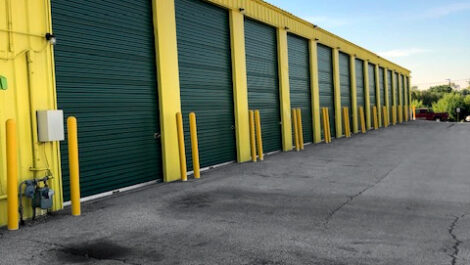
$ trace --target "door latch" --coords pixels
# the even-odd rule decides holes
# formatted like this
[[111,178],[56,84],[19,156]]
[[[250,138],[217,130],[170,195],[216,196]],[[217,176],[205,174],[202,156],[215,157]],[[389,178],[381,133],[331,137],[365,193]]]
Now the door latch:
[[160,139],[161,138],[161,134],[159,133],[154,133],[154,139]]

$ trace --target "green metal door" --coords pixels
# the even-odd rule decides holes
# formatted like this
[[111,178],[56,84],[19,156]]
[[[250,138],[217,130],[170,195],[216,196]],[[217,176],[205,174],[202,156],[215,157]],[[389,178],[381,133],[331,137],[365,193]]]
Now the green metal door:
[[[160,132],[158,109],[152,5],[151,1],[142,1],[134,3],[120,1],[116,3],[96,0],[88,1],[73,1],[51,0],[54,32],[60,40],[54,50],[58,108],[64,110],[65,117],[74,115],[78,120],[81,195],[83,197],[162,178],[160,140],[156,136]],[[66,140],[61,145],[61,155],[63,190],[64,201],[70,200],[68,154]]]
[[349,122],[352,126],[352,120],[351,97],[351,87],[350,64],[350,56],[347,54],[340,52],[339,55],[339,70],[340,76],[341,98],[341,104],[342,108],[344,107],[348,107],[349,113]]
[[[375,69],[375,65],[369,63],[368,66],[369,87],[370,110],[371,116],[373,113],[373,107],[377,105],[376,102],[376,82]],[[373,126],[371,126],[371,129],[373,129]],[[373,122],[373,117],[371,119]]]
[[309,51],[308,40],[288,33],[288,46],[289,68],[290,99],[292,108],[301,108],[304,140],[305,144],[313,141],[313,137],[311,97],[310,76]]
[[249,108],[253,110],[257,109],[260,111],[262,132],[263,146],[265,152],[271,152],[281,150],[282,144],[279,89],[276,29],[261,23],[249,19],[245,19],[245,43]]
[[176,0],[175,5],[178,55],[181,104],[184,125],[186,154],[188,169],[192,170],[191,140],[189,130],[189,112],[195,112],[197,123],[200,166],[205,167],[236,160],[236,145],[234,125],[233,87],[232,83],[230,37],[228,11],[200,0]]
[[365,96],[364,89],[365,91],[364,78],[364,61],[359,59],[355,59],[356,82],[357,111],[358,123],[358,127],[361,128],[361,119],[360,115],[359,108],[362,107],[364,112],[364,121],[365,119],[366,112],[365,107]]
[[387,70],[387,83],[388,91],[389,109],[388,107],[389,115],[389,120],[391,124],[393,118],[392,113],[392,104],[393,106],[392,97],[392,87],[393,83],[392,82],[393,74],[391,70]]
[[[394,75],[394,85],[395,83],[393,97],[395,103],[394,105],[395,107],[399,105],[398,99],[397,94],[398,96],[398,90],[399,82],[398,84],[399,80],[398,75],[396,72]],[[396,115],[397,119],[398,117],[398,111]]]
[[[335,119],[334,96],[333,71],[332,54],[332,48],[320,44],[317,45],[318,61],[319,89],[320,101],[320,107],[328,107],[329,112],[331,135],[333,138],[336,136],[335,125]],[[323,127],[322,129],[322,138],[323,136]]]
[[386,99],[385,90],[385,83],[384,72],[384,68],[380,67],[379,68],[379,80],[380,92],[380,96],[381,106],[385,106],[385,97]]
[[400,77],[401,86],[400,87],[400,99],[401,105],[400,103],[401,111],[401,117],[403,121],[404,119],[404,108],[403,110],[404,102],[404,85],[405,87],[404,77],[403,75],[399,75]]

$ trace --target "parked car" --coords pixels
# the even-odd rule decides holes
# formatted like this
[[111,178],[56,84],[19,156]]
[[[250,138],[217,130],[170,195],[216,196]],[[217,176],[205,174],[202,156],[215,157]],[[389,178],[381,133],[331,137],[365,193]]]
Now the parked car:
[[444,112],[440,113],[434,113],[432,110],[424,108],[421,108],[416,110],[416,119],[421,120],[430,120],[443,121],[447,121],[449,116],[448,113]]

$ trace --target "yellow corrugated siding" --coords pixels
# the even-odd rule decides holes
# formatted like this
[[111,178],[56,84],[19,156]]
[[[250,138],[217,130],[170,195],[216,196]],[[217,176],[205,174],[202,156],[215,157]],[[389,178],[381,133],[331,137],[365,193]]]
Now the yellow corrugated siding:
[[[52,48],[46,42],[44,35],[51,30],[49,1],[22,1],[6,0],[6,5],[0,9],[0,17],[5,18],[0,20],[0,75],[7,77],[8,81],[8,90],[0,92],[0,222],[0,226],[6,224],[6,190],[5,123],[7,119],[13,119],[17,121],[19,151],[19,181],[31,178],[44,176],[43,172],[34,173],[30,168],[34,165],[33,157],[36,157],[36,167],[43,168],[48,164],[54,176],[51,185],[56,192],[54,203],[54,210],[62,208],[62,194],[58,143],[33,144],[36,132],[35,110],[56,109],[56,98],[54,84]],[[32,214],[28,203],[25,209],[27,217]],[[29,107],[31,98],[32,108]]]
[[245,9],[244,14],[249,17],[279,28],[289,27],[289,31],[303,37],[311,39],[318,39],[319,42],[332,48],[339,48],[343,52],[352,55],[356,55],[356,57],[364,60],[368,60],[372,63],[394,70],[403,74],[409,75],[410,71],[383,58],[381,58],[376,54],[354,44],[319,27],[315,28],[313,24],[297,17],[279,8],[260,0],[207,0],[207,1],[229,9],[237,9],[241,8]]

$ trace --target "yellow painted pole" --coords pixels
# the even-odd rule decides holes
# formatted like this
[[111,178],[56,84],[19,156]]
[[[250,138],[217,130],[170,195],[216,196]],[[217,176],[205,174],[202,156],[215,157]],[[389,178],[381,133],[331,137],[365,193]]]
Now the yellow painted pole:
[[326,113],[325,108],[321,108],[322,119],[323,129],[323,138],[325,139],[325,143],[328,143],[328,129],[326,123]]
[[7,224],[8,230],[18,230],[19,227],[18,218],[18,153],[16,123],[14,120],[10,119],[6,123],[6,139],[7,181]]
[[397,106],[395,105],[392,110],[393,111],[392,115],[393,121],[393,125],[396,125],[397,121]]
[[254,117],[254,113],[253,110],[250,110],[249,113],[250,135],[250,141],[251,153],[252,161],[255,162],[257,161],[256,146],[255,127]]
[[347,108],[345,107],[343,107],[342,112],[343,119],[343,123],[344,133],[345,137],[348,137],[347,126],[347,112],[346,114]]
[[196,116],[194,112],[189,113],[190,131],[191,139],[192,155],[192,159],[194,176],[195,180],[200,178],[200,168],[199,157],[198,144],[197,129]]
[[298,126],[297,113],[295,109],[293,107],[291,112],[292,114],[292,119],[294,137],[295,149],[297,151],[301,150],[300,149],[300,143],[298,131]]
[[187,170],[186,161],[185,148],[184,137],[183,124],[181,111],[176,114],[177,129],[178,139],[179,152],[180,166],[180,175],[181,181],[187,181]]
[[351,137],[351,131],[350,122],[349,109],[350,108],[346,107],[346,118],[347,132],[347,136],[348,138]]
[[302,119],[301,108],[299,108],[295,111],[297,112],[296,118],[297,116],[298,131],[299,137],[300,149],[302,150],[304,149],[304,145],[303,128]]
[[413,120],[416,120],[416,106],[411,107],[413,108],[412,112],[413,110]]
[[67,118],[68,145],[69,166],[70,184],[70,193],[72,216],[81,216],[80,193],[80,188],[79,165],[78,144],[78,140],[77,119],[72,116]]
[[387,115],[386,110],[386,106],[384,106],[382,107],[383,123],[384,127],[388,127],[387,118],[386,113]]
[[378,128],[378,117],[377,108],[374,104],[373,109],[373,113],[374,129],[377,130],[378,130],[379,126]]
[[327,106],[325,109],[326,115],[327,131],[328,138],[328,142],[331,143],[332,138],[331,137],[331,130],[329,118],[329,109]]
[[366,133],[365,119],[364,114],[364,110],[362,106],[360,107],[359,108],[361,123],[361,131],[362,133]]
[[263,148],[262,137],[261,123],[260,118],[260,114],[259,110],[255,110],[255,115],[256,131],[257,137],[258,155],[260,160],[264,160]]

